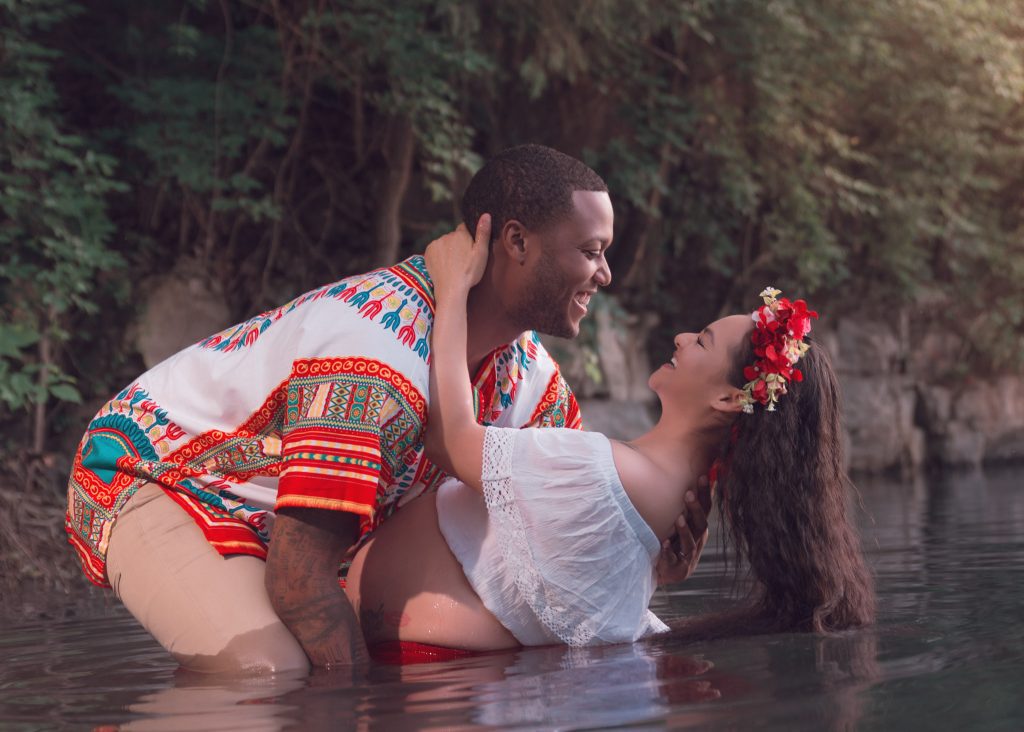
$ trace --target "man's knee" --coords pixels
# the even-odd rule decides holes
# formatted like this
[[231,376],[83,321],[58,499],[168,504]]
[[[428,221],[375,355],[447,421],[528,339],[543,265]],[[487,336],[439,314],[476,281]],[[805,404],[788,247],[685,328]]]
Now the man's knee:
[[309,661],[298,642],[282,623],[276,622],[265,627],[243,633],[233,638],[219,651],[212,654],[192,653],[171,649],[172,654],[181,666],[189,670],[204,673],[228,673],[267,674],[291,671],[305,671],[309,669]]

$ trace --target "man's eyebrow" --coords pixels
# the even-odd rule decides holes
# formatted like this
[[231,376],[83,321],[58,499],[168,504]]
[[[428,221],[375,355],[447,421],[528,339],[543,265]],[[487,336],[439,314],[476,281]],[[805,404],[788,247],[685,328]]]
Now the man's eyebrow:
[[714,333],[710,327],[711,326],[707,326],[702,332],[706,334],[709,338],[711,345],[714,345],[715,339]]

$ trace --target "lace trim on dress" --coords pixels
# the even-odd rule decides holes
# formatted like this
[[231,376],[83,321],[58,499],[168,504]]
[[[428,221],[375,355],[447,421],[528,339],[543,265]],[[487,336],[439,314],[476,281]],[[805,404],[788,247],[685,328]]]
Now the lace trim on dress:
[[517,590],[541,623],[568,646],[585,646],[591,641],[595,633],[592,623],[585,617],[570,613],[570,608],[551,604],[543,580],[536,567],[532,551],[528,541],[522,516],[512,488],[511,481],[514,442],[519,430],[488,427],[484,435],[482,480],[486,506],[496,529],[500,551],[510,569]]

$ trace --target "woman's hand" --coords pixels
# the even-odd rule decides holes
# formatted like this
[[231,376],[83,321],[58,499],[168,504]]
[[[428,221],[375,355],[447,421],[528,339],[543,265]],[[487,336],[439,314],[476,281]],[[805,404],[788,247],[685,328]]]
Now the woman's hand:
[[684,512],[676,519],[676,535],[664,541],[656,569],[659,585],[672,584],[688,579],[696,568],[702,551],[708,538],[708,530],[707,517],[711,509],[711,496],[706,475],[699,479],[697,492],[687,491]]
[[491,225],[491,218],[489,214],[483,214],[477,223],[475,240],[470,234],[463,223],[454,231],[444,235],[430,243],[426,249],[425,258],[429,273],[434,285],[435,293],[439,295],[452,291],[467,292],[480,281],[485,270],[489,252]]

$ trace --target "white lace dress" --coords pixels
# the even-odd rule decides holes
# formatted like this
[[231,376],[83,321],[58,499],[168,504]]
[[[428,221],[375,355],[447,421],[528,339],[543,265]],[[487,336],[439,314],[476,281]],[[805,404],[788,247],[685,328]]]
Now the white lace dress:
[[668,629],[647,607],[656,585],[654,567],[660,550],[659,541],[627,498],[614,465],[610,444],[603,434],[566,429],[515,429],[488,427],[485,434],[483,460],[484,495],[453,479],[438,488],[437,505],[441,531],[477,594],[499,621],[524,645],[566,644],[576,646],[629,642]]

